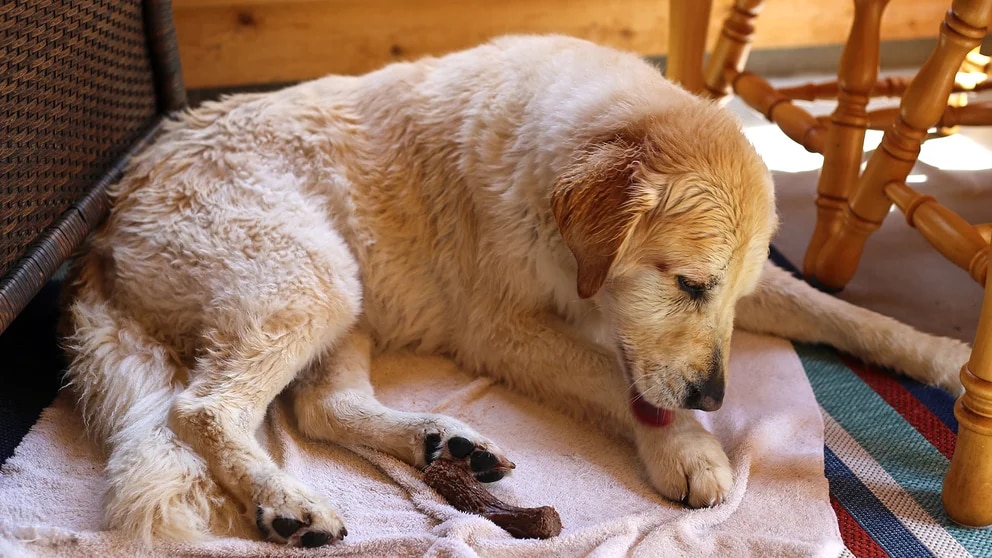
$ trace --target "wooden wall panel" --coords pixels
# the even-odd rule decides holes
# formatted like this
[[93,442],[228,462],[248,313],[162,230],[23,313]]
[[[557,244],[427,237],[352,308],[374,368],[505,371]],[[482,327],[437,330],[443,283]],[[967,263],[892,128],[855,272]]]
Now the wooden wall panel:
[[[191,88],[294,81],[332,73],[360,74],[389,62],[462,49],[503,33],[566,33],[652,56],[667,53],[668,2],[664,0],[173,0],[174,16],[186,83]],[[769,0],[758,20],[755,48],[795,47],[842,43],[845,39],[853,10],[849,0]],[[883,23],[883,36],[888,39],[908,39],[935,36],[941,19],[949,4],[947,0],[892,0]],[[710,43],[730,4],[729,0],[716,0],[710,25]]]

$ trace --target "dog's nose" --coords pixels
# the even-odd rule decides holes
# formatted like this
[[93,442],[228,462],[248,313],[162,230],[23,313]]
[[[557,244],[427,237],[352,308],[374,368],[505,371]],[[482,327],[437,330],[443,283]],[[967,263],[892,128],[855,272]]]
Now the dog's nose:
[[690,384],[684,402],[683,407],[691,409],[697,409],[705,411],[715,411],[721,407],[725,391],[724,374],[718,373],[709,376],[704,382],[697,384]]

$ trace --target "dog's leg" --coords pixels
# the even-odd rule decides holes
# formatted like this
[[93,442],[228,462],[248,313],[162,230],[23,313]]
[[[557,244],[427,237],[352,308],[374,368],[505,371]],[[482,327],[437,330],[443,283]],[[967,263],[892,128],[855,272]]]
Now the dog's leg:
[[120,529],[149,543],[153,535],[187,541],[207,537],[212,520],[224,520],[212,515],[221,492],[209,475],[205,461],[179,440],[165,423],[176,391],[176,377],[183,375],[164,347],[146,335],[139,325],[121,316],[100,296],[92,278],[92,270],[87,270],[78,297],[66,311],[74,331],[64,341],[73,358],[68,372],[71,388],[79,397],[78,403],[88,435],[106,444],[108,488],[104,505],[106,528]]
[[819,291],[769,262],[756,291],[738,302],[735,325],[745,330],[776,335],[804,342],[826,343],[870,363],[892,368],[924,383],[940,386],[958,396],[963,390],[958,376],[961,366],[969,359],[970,349],[967,344],[957,340],[925,334],[893,319],[854,305]]
[[356,330],[327,357],[313,364],[310,371],[294,383],[292,390],[295,411],[301,430],[310,437],[350,445],[364,445],[394,456],[421,469],[439,457],[460,461],[480,480],[487,482],[499,480],[513,465],[496,445],[460,421],[441,414],[405,412],[388,408],[375,399],[369,378],[371,342],[367,334]]
[[254,435],[270,403],[304,366],[337,338],[344,336],[353,319],[349,304],[340,300],[323,303],[297,291],[293,301],[263,317],[234,309],[224,322],[237,325],[235,331],[212,331],[207,337],[209,349],[198,359],[189,387],[177,398],[172,411],[172,422],[177,433],[205,457],[214,476],[255,513],[258,527],[264,537],[272,541],[307,547],[319,546],[342,538],[346,533],[342,520],[323,497],[313,492],[279,468],[257,442]]
[[471,341],[485,343],[464,347],[459,356],[465,365],[486,371],[519,391],[542,400],[580,419],[598,421],[617,433],[633,440],[652,485],[665,497],[697,507],[713,505],[722,501],[732,486],[732,476],[729,461],[718,440],[701,426],[689,411],[675,410],[671,424],[661,427],[647,426],[636,420],[629,401],[629,385],[614,355],[583,340],[563,323],[525,316],[509,319],[495,316],[485,324],[476,324]]

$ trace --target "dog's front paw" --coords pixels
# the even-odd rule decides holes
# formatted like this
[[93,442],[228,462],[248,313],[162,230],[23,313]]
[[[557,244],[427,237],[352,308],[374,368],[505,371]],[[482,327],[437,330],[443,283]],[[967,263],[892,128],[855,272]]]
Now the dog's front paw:
[[729,460],[717,439],[697,424],[691,427],[679,426],[647,429],[637,434],[637,449],[652,485],[666,498],[683,503],[694,508],[711,506],[722,503],[732,488],[733,480]]
[[283,479],[279,482],[273,483],[256,496],[256,524],[263,538],[269,541],[294,546],[310,548],[319,547],[341,540],[348,534],[341,518],[321,499],[309,494],[303,487],[288,479]]

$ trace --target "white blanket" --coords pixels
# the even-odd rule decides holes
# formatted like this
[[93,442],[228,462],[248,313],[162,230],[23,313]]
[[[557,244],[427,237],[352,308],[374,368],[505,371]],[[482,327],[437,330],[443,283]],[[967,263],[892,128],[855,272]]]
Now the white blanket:
[[305,440],[296,429],[287,404],[274,404],[260,435],[278,462],[302,481],[328,495],[346,520],[349,534],[343,542],[314,550],[291,549],[256,540],[248,518],[242,533],[196,544],[157,543],[149,549],[102,524],[101,502],[106,486],[102,473],[104,456],[84,434],[69,393],[63,393],[45,413],[0,472],[0,556],[300,556],[434,556],[441,557],[648,556],[652,557],[837,556],[844,550],[823,472],[823,426],[818,407],[796,355],[787,341],[737,332],[734,337],[729,385],[724,408],[700,417],[723,442],[734,468],[736,485],[727,502],[711,509],[687,510],[660,497],[647,484],[633,448],[587,425],[545,408],[486,379],[475,379],[445,360],[401,355],[376,360],[373,377],[380,400],[401,409],[441,411],[462,419],[495,440],[518,466],[514,473],[488,488],[502,500],[521,506],[554,505],[565,527],[560,536],[546,541],[517,540],[483,518],[456,511],[421,481],[418,471],[390,457],[360,448],[350,449]]

